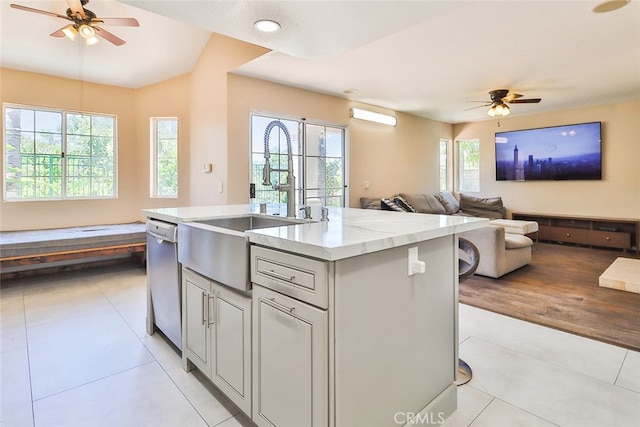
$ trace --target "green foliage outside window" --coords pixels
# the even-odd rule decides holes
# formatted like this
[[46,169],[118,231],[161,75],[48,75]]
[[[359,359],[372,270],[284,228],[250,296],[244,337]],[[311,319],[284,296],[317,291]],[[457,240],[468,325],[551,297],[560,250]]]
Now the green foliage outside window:
[[4,138],[5,166],[4,187],[6,200],[80,198],[115,197],[115,117],[83,114],[63,111],[41,110],[25,107],[5,107],[5,133]]

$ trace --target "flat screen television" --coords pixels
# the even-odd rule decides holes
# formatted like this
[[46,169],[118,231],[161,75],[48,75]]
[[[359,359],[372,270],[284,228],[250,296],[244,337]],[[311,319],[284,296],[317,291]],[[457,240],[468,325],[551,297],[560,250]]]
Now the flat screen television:
[[496,181],[529,181],[552,180],[602,180],[602,171],[601,122],[585,123],[533,129],[499,132],[495,132],[496,174]]

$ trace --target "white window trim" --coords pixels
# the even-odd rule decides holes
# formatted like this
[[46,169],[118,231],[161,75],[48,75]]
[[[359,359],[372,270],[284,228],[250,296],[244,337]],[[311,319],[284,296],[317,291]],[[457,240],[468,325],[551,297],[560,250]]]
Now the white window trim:
[[177,152],[176,159],[178,171],[178,185],[175,195],[162,195],[158,194],[157,150],[158,146],[157,125],[158,121],[169,120],[176,120],[178,131],[177,139],[179,136],[179,121],[177,117],[151,117],[150,120],[150,173],[149,177],[150,191],[150,198],[175,199],[179,197],[179,138],[177,143]]
[[[118,169],[119,165],[118,158],[118,119],[117,115],[112,114],[47,107],[23,104],[7,103],[2,103],[3,120],[2,157],[3,171],[2,175],[3,193],[3,202],[11,203],[32,202],[70,201],[91,200],[109,200],[118,199],[118,191],[119,187],[118,176],[119,176]],[[5,108],[26,109],[30,109],[38,111],[46,111],[62,113],[63,119],[68,114],[76,114],[94,116],[114,117],[114,173],[113,180],[114,190],[112,196],[76,197],[71,197],[65,196],[66,192],[66,174],[67,166],[66,161],[62,161],[62,197],[34,198],[8,198],[6,192],[6,150],[5,141],[6,131]],[[66,146],[66,120],[62,119],[62,126],[63,144],[62,151],[65,152]]]

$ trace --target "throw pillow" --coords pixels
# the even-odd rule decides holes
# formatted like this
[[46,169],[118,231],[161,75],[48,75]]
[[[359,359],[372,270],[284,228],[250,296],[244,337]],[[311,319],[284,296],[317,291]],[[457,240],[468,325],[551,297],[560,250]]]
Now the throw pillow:
[[381,201],[381,205],[383,210],[388,210],[400,212],[407,212],[399,206],[392,200],[388,198],[382,198]]
[[373,198],[361,197],[360,200],[361,208],[366,209],[375,209],[380,210],[381,208],[381,198]]
[[410,212],[415,213],[416,211],[411,204],[406,201],[402,196],[395,196],[394,200],[396,204],[406,211],[406,212]]
[[466,213],[474,216],[495,219],[506,218],[506,210],[503,205],[501,197],[494,197],[482,198],[461,194],[460,195],[460,209]]
[[449,191],[442,191],[434,196],[437,198],[437,199],[444,207],[447,214],[452,215],[460,210],[460,205],[458,201],[453,194]]
[[416,194],[400,193],[400,196],[406,200],[414,209],[415,211],[420,213],[441,214],[446,214],[446,211],[442,204],[436,199],[434,195],[430,194]]

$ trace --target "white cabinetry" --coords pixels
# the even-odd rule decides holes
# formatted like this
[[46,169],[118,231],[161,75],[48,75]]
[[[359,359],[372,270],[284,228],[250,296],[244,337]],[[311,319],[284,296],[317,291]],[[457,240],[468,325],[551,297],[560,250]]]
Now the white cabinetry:
[[186,370],[189,361],[200,370],[241,409],[247,414],[251,414],[251,298],[234,291],[227,287],[197,274],[186,268],[183,271],[183,299],[184,303],[183,336],[183,361]]
[[255,285],[253,290],[254,308],[254,332],[253,336],[254,354],[253,366],[254,378],[253,390],[254,396],[253,421],[260,426],[296,426],[323,427],[328,425],[328,321],[327,312],[260,286]]
[[[453,234],[431,240],[329,262],[256,246],[251,248],[251,272],[253,284],[253,421],[262,426],[333,426],[338,427],[395,425],[402,415],[412,413],[442,421],[456,409],[456,387],[454,381],[457,369],[457,241]],[[426,274],[407,274],[408,248],[418,248],[418,258],[426,262]]]

